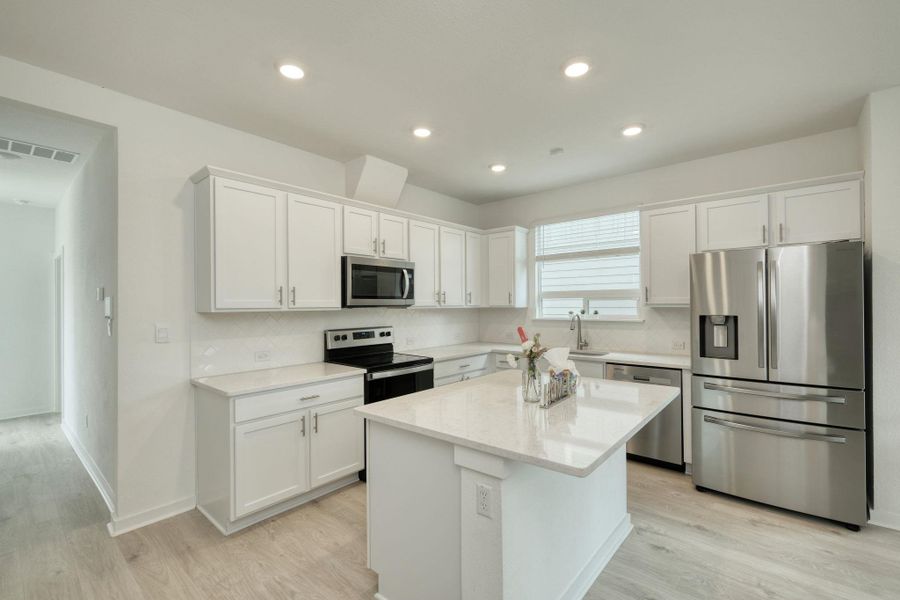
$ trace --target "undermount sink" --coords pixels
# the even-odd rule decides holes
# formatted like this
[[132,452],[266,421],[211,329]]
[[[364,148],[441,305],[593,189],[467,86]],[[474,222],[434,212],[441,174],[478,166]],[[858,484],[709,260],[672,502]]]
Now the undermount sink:
[[586,349],[580,350],[570,350],[570,357],[585,356],[596,357],[603,356],[609,354],[609,352],[605,351]]

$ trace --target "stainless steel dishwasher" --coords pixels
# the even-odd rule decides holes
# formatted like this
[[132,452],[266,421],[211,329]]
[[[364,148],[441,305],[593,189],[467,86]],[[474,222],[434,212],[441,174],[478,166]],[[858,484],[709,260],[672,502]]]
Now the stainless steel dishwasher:
[[[626,450],[631,457],[641,459],[663,466],[684,471],[683,448],[682,395],[679,391],[678,397],[674,400],[627,443]],[[620,364],[606,363],[606,378],[612,380],[677,387],[682,390],[682,371],[677,369],[655,368]]]

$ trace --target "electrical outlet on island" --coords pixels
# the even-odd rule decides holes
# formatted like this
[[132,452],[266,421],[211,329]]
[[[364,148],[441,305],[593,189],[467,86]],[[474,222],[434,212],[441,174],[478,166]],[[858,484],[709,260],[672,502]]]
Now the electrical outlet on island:
[[686,342],[683,340],[672,340],[672,351],[684,351],[686,348]]

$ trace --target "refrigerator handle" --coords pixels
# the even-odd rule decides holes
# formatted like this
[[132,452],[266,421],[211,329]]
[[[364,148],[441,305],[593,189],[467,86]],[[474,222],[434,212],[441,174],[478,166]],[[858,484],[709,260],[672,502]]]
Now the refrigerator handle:
[[769,345],[770,365],[772,369],[778,369],[778,290],[777,261],[770,261],[769,274],[769,323],[770,327],[769,336]]
[[758,368],[765,368],[765,304],[766,300],[765,285],[765,265],[763,261],[757,261],[757,318]]

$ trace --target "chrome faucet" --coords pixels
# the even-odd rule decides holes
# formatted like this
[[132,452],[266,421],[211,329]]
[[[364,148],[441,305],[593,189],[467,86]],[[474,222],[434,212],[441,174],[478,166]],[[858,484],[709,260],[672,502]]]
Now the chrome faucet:
[[577,333],[576,346],[577,350],[582,350],[587,348],[589,344],[587,340],[583,337],[582,330],[582,320],[580,314],[572,311],[570,311],[571,318],[570,323],[570,331],[576,331],[576,323],[577,325]]

